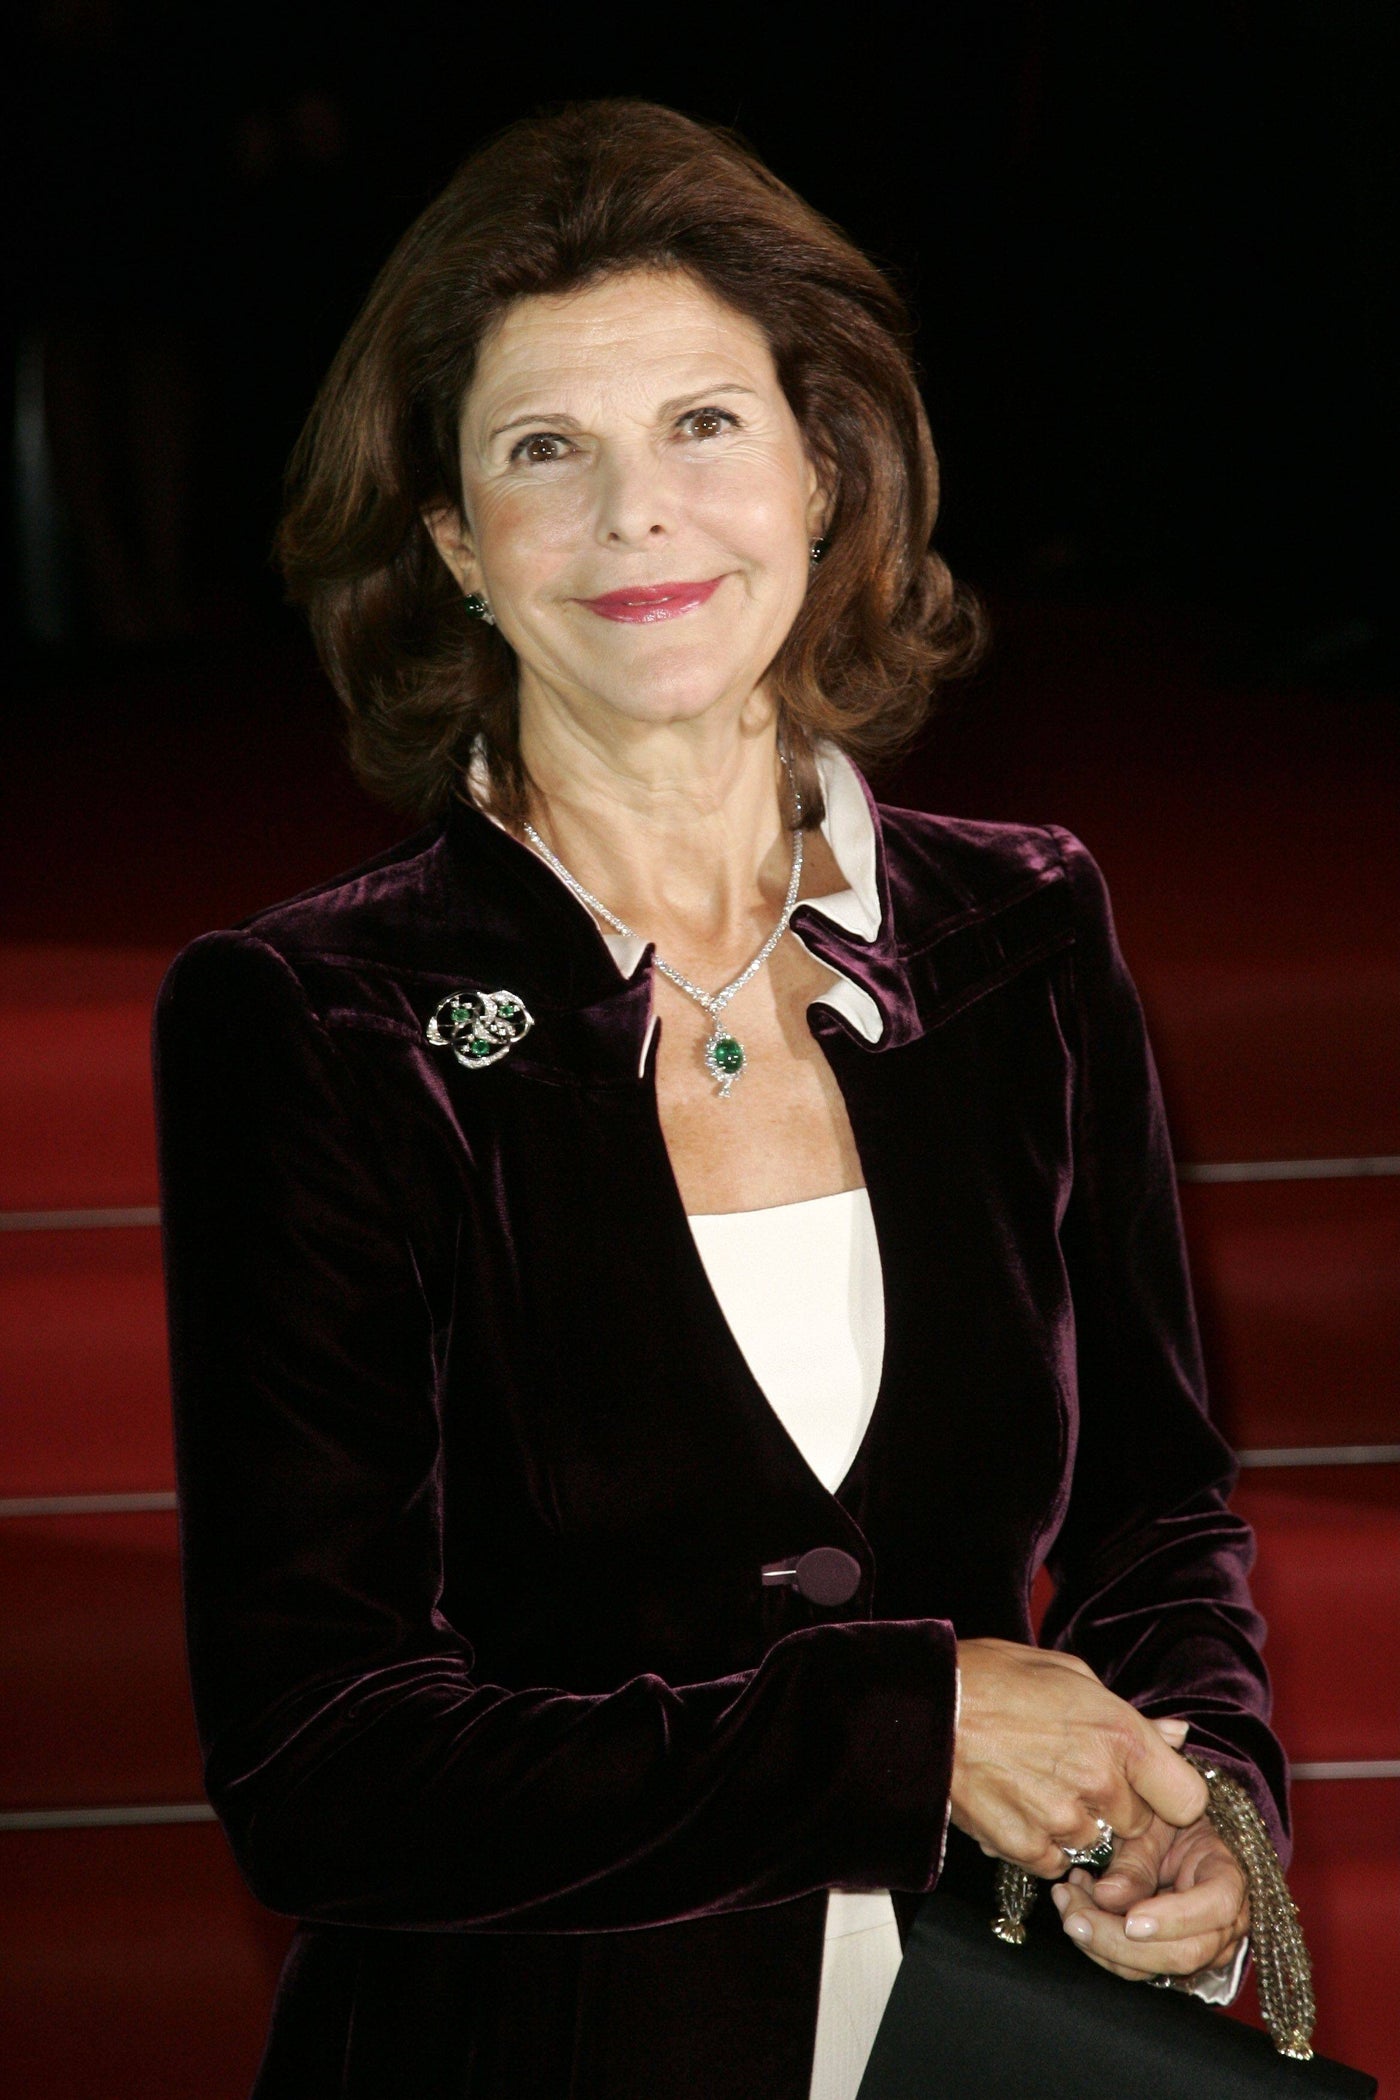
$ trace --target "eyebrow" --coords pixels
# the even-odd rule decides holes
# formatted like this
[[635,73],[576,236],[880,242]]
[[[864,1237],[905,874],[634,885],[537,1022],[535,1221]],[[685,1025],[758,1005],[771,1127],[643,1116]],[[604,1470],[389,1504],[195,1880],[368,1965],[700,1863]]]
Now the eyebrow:
[[[658,415],[664,420],[680,412],[686,405],[725,395],[743,395],[756,398],[755,390],[736,382],[726,382],[715,386],[692,389],[661,404]],[[492,443],[501,436],[515,429],[531,426],[579,427],[577,420],[563,410],[522,414],[496,427],[490,432],[487,442]]]

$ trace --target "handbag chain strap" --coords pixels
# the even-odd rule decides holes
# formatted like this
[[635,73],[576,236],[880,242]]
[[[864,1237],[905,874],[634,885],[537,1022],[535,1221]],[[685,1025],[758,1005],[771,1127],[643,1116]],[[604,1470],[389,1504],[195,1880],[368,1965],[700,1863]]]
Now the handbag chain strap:
[[[1246,1790],[1202,1757],[1186,1751],[1187,1760],[1200,1771],[1208,1787],[1207,1818],[1242,1867],[1248,1889],[1251,1933],[1263,2019],[1276,2049],[1284,2056],[1307,2062],[1312,2056],[1311,2038],[1316,2016],[1311,1965],[1297,1910],[1265,1824]],[[997,1912],[991,1930],[1010,1946],[1024,1943],[1027,1919],[1037,1892],[1037,1879],[1007,1861],[999,1863],[996,1880]]]

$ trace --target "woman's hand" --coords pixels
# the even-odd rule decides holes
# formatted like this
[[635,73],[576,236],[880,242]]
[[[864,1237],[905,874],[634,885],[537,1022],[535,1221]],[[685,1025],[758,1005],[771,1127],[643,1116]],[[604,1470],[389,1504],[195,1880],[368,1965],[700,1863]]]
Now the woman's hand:
[[961,1697],[952,1776],[952,1820],[990,1855],[1009,1860],[1042,1878],[1055,1879],[1064,1874],[1066,1849],[1090,1849],[1101,1838],[1096,1818],[1110,1825],[1120,1840],[1146,1837],[1156,1823],[1186,1831],[1204,1815],[1208,1793],[1202,1776],[1172,1749],[1157,1726],[1106,1689],[1078,1657],[994,1639],[973,1639],[958,1644]]
[[1228,1847],[1204,1818],[1181,1830],[1155,1817],[1146,1831],[1117,1845],[1112,1868],[1097,1882],[1079,1868],[1051,1891],[1067,1932],[1093,1961],[1121,1977],[1139,1981],[1160,1973],[1185,1978],[1232,1963],[1250,1924],[1244,1873]]

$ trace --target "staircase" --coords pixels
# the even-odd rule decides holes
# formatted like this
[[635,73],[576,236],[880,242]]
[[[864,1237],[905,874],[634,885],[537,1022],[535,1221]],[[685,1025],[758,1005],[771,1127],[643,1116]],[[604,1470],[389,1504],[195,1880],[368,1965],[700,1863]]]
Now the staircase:
[[[0,1647],[6,1726],[0,1733],[0,2019],[6,2091],[33,2100],[243,2100],[253,2077],[288,1926],[245,1892],[204,1798],[184,1676],[148,1064],[149,1008],[168,957],[183,940],[374,851],[390,834],[341,779],[324,695],[299,657],[61,694],[2,752],[15,801],[0,848],[0,880],[18,905],[0,949]],[[1296,1857],[1291,1877],[1317,1966],[1320,2048],[1366,2067],[1400,2100],[1400,1116],[1395,1096],[1400,1019],[1394,722],[1376,702],[1220,692],[1205,663],[1169,632],[1045,610],[1005,614],[998,660],[976,701],[888,791],[889,798],[976,815],[1062,821],[1083,836],[1105,868],[1164,1071],[1217,1414],[1245,1459],[1237,1503],[1255,1526],[1279,1728],[1295,1762]]]

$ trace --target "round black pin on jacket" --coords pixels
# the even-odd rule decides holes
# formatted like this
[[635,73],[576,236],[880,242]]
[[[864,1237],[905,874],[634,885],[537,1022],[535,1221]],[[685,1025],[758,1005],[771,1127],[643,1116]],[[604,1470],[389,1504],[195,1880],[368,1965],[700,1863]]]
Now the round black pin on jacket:
[[808,1601],[821,1607],[833,1607],[848,1603],[857,1593],[862,1577],[861,1565],[853,1556],[838,1548],[823,1546],[809,1550],[797,1558],[765,1565],[761,1572],[764,1586],[792,1586]]

